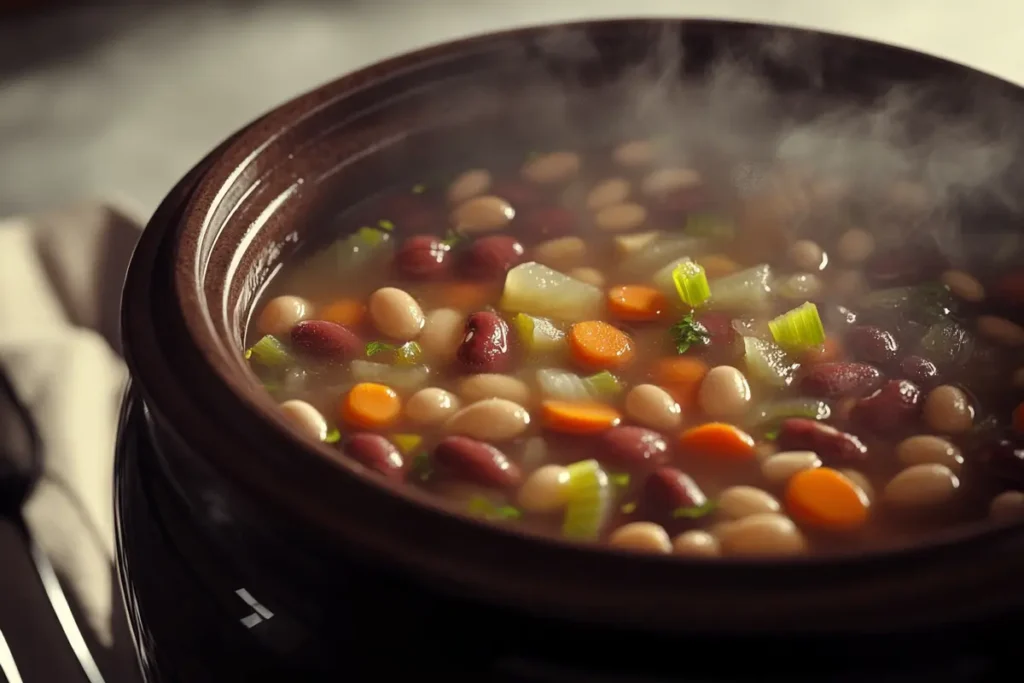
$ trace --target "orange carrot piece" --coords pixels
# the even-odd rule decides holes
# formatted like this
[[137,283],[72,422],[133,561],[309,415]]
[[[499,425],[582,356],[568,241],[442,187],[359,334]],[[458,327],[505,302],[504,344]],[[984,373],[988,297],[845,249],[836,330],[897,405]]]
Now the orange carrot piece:
[[401,402],[395,391],[385,385],[373,383],[361,383],[354,386],[345,397],[340,407],[340,415],[343,421],[353,427],[370,430],[380,430],[393,425],[398,419],[401,412]]
[[359,299],[340,299],[329,304],[321,310],[318,317],[325,320],[350,327],[357,327],[363,320],[366,313],[366,305]]
[[811,365],[842,360],[844,354],[842,347],[838,341],[833,337],[826,337],[824,343],[816,347],[812,348],[801,354],[800,361],[803,365]]
[[608,292],[607,301],[609,312],[618,319],[630,321],[654,321],[660,319],[667,313],[669,306],[667,298],[658,289],[645,285],[620,285],[611,288]]
[[739,271],[741,266],[734,260],[723,254],[709,254],[705,256],[697,258],[696,262],[704,268],[706,277],[710,280],[727,276]]
[[681,356],[664,358],[656,362],[652,369],[651,374],[653,382],[667,391],[680,405],[683,409],[692,408],[696,403],[700,385],[710,368],[701,360],[694,358]]
[[543,425],[550,430],[567,434],[582,435],[596,434],[616,426],[621,422],[621,416],[619,412],[606,404],[599,403],[547,400],[541,403],[541,416]]
[[838,531],[848,531],[863,527],[868,517],[869,502],[864,493],[858,486],[838,471],[823,467],[799,472],[791,478],[786,488],[785,499],[787,511],[798,523],[822,529]]
[[1014,410],[1012,416],[1012,426],[1015,431],[1020,434],[1024,434],[1024,402],[1021,402]]
[[738,461],[752,460],[756,455],[755,441],[750,435],[734,426],[726,423],[713,422],[690,428],[683,432],[679,439],[679,445],[684,453],[693,453],[725,460]]
[[569,348],[573,358],[580,366],[589,371],[611,370],[624,368],[634,360],[635,350],[632,339],[622,331],[603,321],[587,321],[573,325],[568,336]]

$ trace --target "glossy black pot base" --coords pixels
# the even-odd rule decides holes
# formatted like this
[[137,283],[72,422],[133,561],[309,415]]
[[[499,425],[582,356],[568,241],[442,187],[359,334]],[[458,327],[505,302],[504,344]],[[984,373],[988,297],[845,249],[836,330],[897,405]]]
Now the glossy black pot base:
[[[330,566],[328,585],[305,576],[276,574],[266,552],[286,556],[302,550],[286,541],[257,549],[240,537],[230,553],[217,543],[210,525],[198,525],[164,469],[141,404],[130,394],[123,409],[116,468],[119,570],[140,659],[148,681],[163,683],[279,680],[336,681],[350,671],[355,680],[404,675],[460,677],[468,674],[481,681],[553,681],[622,682],[756,680],[783,675],[791,680],[838,681],[926,681],[930,683],[982,681],[1013,654],[1023,620],[1005,619],[946,632],[847,637],[711,638],[695,635],[683,641],[530,617],[497,608],[449,599],[407,579],[351,559]],[[225,523],[260,523],[252,508],[241,503],[219,510]]]

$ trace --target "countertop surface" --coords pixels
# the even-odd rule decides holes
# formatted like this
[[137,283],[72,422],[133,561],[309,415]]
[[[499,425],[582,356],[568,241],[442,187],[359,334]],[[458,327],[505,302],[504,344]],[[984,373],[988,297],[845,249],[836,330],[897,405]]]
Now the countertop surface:
[[0,20],[0,215],[27,212],[89,198],[107,198],[145,218],[177,178],[220,139],[273,106],[324,81],[387,56],[459,36],[517,26],[594,17],[647,16],[716,17],[812,27],[871,38],[947,57],[1024,84],[1024,4],[995,0],[861,0],[852,3],[822,0],[529,0],[367,0],[251,2],[147,2],[94,3],[35,18]]

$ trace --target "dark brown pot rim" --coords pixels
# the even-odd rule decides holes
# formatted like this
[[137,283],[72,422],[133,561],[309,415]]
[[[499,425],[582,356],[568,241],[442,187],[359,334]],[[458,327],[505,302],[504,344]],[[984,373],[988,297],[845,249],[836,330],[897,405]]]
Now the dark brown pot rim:
[[[945,580],[929,570],[952,564],[963,566],[973,552],[971,582],[983,583],[985,568],[975,565],[986,549],[1020,538],[1024,526],[965,526],[910,547],[878,553],[817,556],[787,560],[683,560],[672,557],[640,555],[558,541],[452,514],[419,492],[396,494],[395,488],[357,466],[337,458],[328,447],[297,438],[268,395],[255,384],[227,325],[227,301],[215,301],[222,310],[213,310],[203,289],[210,248],[225,195],[253,161],[310,115],[384,79],[414,74],[426,65],[528,39],[547,29],[600,26],[607,30],[664,25],[665,20],[615,20],[513,30],[447,43],[399,56],[350,74],[286,103],[242,130],[212,153],[171,193],[152,219],[137,249],[126,285],[122,314],[126,353],[132,376],[148,407],[220,471],[255,496],[371,555],[418,573],[422,577],[457,591],[525,607],[604,620],[672,624],[672,619],[656,618],[665,606],[686,604],[687,596],[674,596],[680,584],[706,586],[711,593],[745,585],[742,590],[769,600],[774,591],[791,598],[799,583],[809,579],[822,588],[851,581],[876,583],[876,590],[902,592],[893,582],[906,583],[908,576],[920,576],[919,591],[941,590]],[[969,71],[965,67],[895,47],[870,44],[887,58],[924,60],[947,69]],[[695,20],[684,23],[702,30],[727,32],[765,29],[755,24]],[[785,30],[863,46],[870,41],[798,29]],[[815,611],[820,592],[806,595],[802,609]]]

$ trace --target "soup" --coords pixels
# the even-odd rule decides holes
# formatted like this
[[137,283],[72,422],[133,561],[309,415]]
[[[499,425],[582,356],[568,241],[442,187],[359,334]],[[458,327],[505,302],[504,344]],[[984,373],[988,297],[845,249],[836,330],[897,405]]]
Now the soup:
[[[811,179],[795,192],[786,169],[769,169],[756,190],[738,197],[705,180],[703,170],[662,165],[651,142],[637,140],[597,153],[554,152],[527,156],[517,168],[471,168],[440,184],[398,188],[342,214],[343,236],[274,277],[252,320],[247,360],[298,429],[382,477],[430,492],[455,509],[504,525],[629,550],[689,556],[799,555],[900,545],[970,520],[1020,518],[1024,509],[1024,458],[1016,433],[1024,427],[1024,408],[1016,407],[1024,372],[1016,372],[1024,330],[988,304],[1020,289],[1018,274],[953,269],[926,239],[893,246],[884,226],[851,227],[833,219],[853,190],[839,182]],[[915,185],[888,188],[908,217],[915,209]],[[830,211],[836,230],[800,231],[821,210]]]

